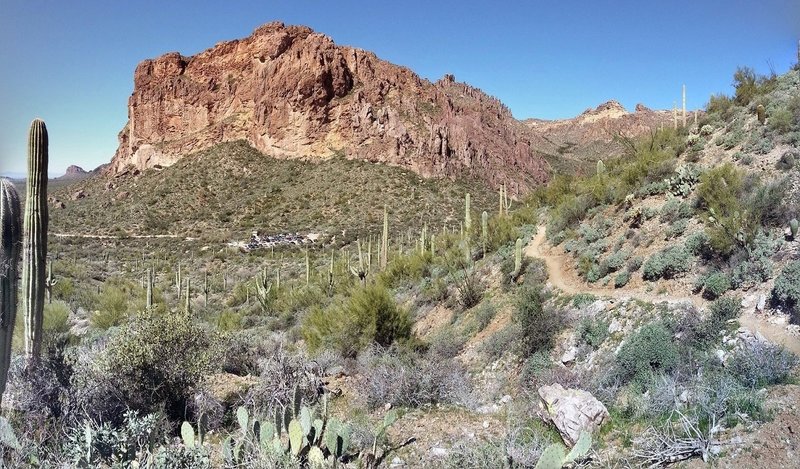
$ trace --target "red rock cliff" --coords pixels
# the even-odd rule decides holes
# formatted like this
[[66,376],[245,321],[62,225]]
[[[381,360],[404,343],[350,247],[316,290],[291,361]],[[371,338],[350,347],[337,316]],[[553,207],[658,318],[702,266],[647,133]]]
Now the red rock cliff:
[[129,122],[119,134],[120,145],[108,170],[115,174],[132,165],[140,169],[170,165],[186,154],[226,141],[245,139],[261,152],[275,157],[315,159],[343,151],[349,156],[408,168],[425,176],[450,177],[475,176],[495,186],[508,182],[514,191],[525,191],[547,179],[548,165],[533,149],[540,143],[499,101],[470,86],[457,82],[449,75],[433,84],[408,69],[381,60],[368,51],[335,45],[330,38],[308,28],[272,23],[259,27],[249,38],[225,42],[189,58],[173,52],[137,65],[133,92],[128,104]]

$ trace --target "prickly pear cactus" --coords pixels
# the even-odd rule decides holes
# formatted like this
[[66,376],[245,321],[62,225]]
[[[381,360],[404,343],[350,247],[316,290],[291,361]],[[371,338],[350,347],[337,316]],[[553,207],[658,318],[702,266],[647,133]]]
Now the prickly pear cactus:
[[549,446],[544,450],[537,463],[534,469],[560,469],[563,465],[566,455],[565,449],[563,445],[557,443]]

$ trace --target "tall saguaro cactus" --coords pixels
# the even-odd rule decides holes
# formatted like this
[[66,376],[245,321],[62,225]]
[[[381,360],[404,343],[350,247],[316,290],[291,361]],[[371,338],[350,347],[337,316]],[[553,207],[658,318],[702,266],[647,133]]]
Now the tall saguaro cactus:
[[465,210],[464,227],[469,234],[471,227],[472,222],[470,206],[470,193],[466,193],[465,198]]
[[22,242],[22,227],[20,202],[18,194],[11,182],[5,179],[0,179],[0,400],[5,389],[10,362],[12,341],[17,307],[18,277],[18,266]]
[[383,226],[381,248],[380,266],[381,270],[385,270],[387,266],[388,262],[388,251],[389,247],[388,238],[388,211],[386,206],[384,206],[384,213]]
[[38,362],[41,352],[43,314],[46,286],[46,266],[48,218],[47,196],[48,152],[48,136],[45,124],[41,119],[35,119],[31,124],[28,143],[28,163],[27,186],[24,219],[23,258],[23,270],[22,274],[25,323],[25,357],[30,362]]

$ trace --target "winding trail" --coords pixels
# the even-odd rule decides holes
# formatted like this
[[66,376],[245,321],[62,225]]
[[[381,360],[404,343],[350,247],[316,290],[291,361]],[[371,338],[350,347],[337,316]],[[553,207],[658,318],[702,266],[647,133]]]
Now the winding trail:
[[[566,267],[572,261],[568,255],[552,253],[546,244],[546,226],[539,226],[537,233],[531,242],[524,249],[524,254],[528,257],[541,259],[545,262],[548,272],[549,282],[555,287],[568,294],[588,293],[600,297],[609,297],[617,299],[636,299],[651,303],[667,302],[672,303],[690,303],[699,309],[704,308],[708,302],[699,296],[674,296],[643,291],[639,289],[628,288],[618,289],[611,287],[588,285]],[[748,310],[740,316],[739,321],[740,325],[753,332],[758,333],[771,342],[782,346],[800,356],[800,338],[792,334],[783,326],[772,323]]]

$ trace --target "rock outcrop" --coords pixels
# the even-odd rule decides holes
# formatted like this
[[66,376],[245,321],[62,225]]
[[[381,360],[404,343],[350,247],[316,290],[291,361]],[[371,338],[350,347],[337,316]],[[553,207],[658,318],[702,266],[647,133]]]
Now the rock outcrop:
[[564,389],[560,384],[544,385],[538,389],[544,418],[552,422],[568,446],[573,446],[578,439],[582,430],[594,434],[609,417],[609,413],[603,404],[588,392],[578,389]]
[[120,144],[108,170],[115,175],[132,166],[139,170],[157,166],[168,166],[184,156],[222,142],[244,139],[263,153],[274,157],[315,159],[339,154],[408,168],[424,176],[481,178],[492,186],[508,183],[514,193],[523,192],[548,179],[548,165],[536,150],[547,142],[531,133],[500,101],[447,75],[433,84],[408,69],[385,61],[364,50],[335,45],[330,38],[305,27],[271,23],[260,27],[245,39],[223,42],[190,58],[174,52],[140,63],[135,70],[134,89],[128,105],[129,121],[119,135]]

